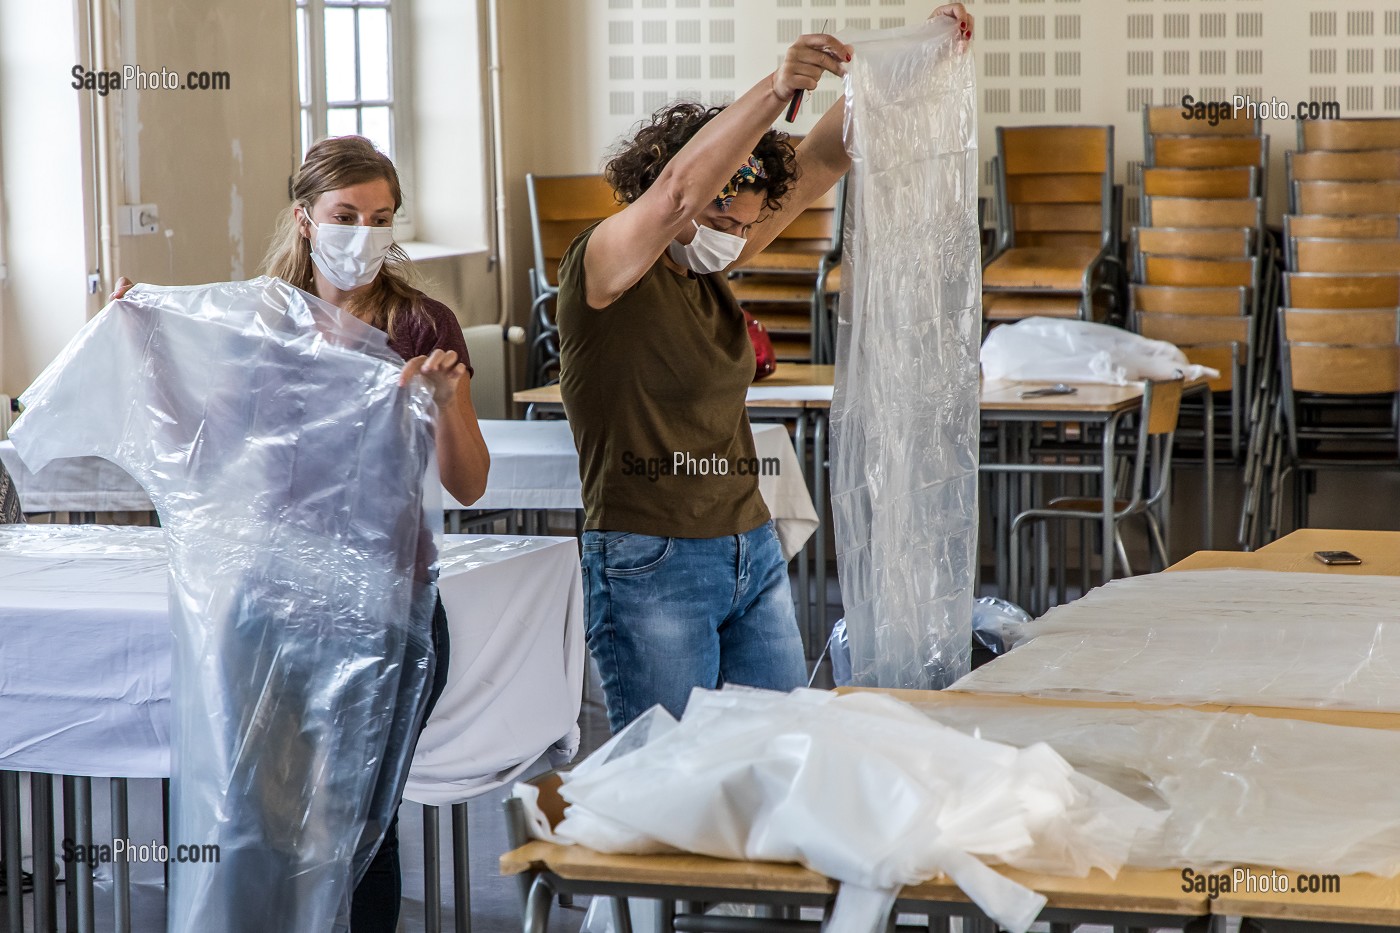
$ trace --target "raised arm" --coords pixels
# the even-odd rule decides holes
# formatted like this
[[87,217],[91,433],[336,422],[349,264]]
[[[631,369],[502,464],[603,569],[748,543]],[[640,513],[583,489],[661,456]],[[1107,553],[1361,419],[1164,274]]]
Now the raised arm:
[[[796,149],[798,176],[796,183],[783,200],[781,208],[766,215],[761,223],[755,225],[748,236],[746,246],[737,263],[741,263],[763,250],[799,215],[827,192],[850,168],[851,162],[844,145],[845,100],[843,95],[821,118]],[[959,39],[964,42],[971,40],[973,33],[973,18],[960,3],[951,3],[936,8],[929,18],[947,17],[959,24]]]
[[824,71],[840,75],[851,53],[848,47],[830,35],[810,35],[799,38],[788,50],[783,65],[711,120],[668,162],[654,183],[622,211],[599,224],[588,241],[584,262],[588,305],[598,309],[608,306],[639,281],[667,247],[721,191],[795,93],[814,89]]

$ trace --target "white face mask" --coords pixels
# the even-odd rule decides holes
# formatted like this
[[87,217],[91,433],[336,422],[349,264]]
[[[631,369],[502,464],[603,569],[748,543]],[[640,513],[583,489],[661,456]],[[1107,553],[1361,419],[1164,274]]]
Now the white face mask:
[[356,226],[333,224],[317,224],[307,216],[307,220],[318,233],[311,249],[312,260],[335,288],[346,291],[368,284],[377,276],[394,242],[392,226]]
[[673,260],[699,274],[720,272],[733,263],[741,254],[747,242],[743,237],[725,233],[692,221],[697,231],[689,244],[673,241],[668,247],[668,252]]

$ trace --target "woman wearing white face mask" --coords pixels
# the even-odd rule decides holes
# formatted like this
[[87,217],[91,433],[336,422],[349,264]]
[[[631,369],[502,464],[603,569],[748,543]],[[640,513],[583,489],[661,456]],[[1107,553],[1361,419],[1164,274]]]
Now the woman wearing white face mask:
[[[311,147],[292,181],[292,200],[280,222],[263,270],[323,299],[387,333],[389,346],[406,360],[399,384],[406,384],[417,373],[427,380],[438,406],[435,439],[439,471],[444,487],[465,506],[477,501],[485,490],[490,461],[470,396],[470,363],[461,327],[450,309],[414,288],[407,279],[409,259],[394,242],[392,222],[403,198],[394,164],[363,137],[351,136],[322,140]],[[351,933],[392,933],[397,927],[401,890],[396,819],[352,897]],[[447,622],[440,600],[433,620],[434,675],[424,721],[445,685],[448,662]],[[123,277],[112,297],[119,299],[132,284]]]
[[[744,318],[727,286],[723,270],[763,249],[803,210],[833,186],[850,166],[842,144],[843,104],[831,107],[797,149],[771,127],[795,95],[812,90],[825,72],[840,75],[853,50],[830,35],[808,35],[793,43],[778,70],[724,109],[683,103],[664,108],[618,149],[604,171],[625,209],[580,234],[564,257],[559,272],[560,385],[580,457],[587,524],[582,544],[588,643],[600,670],[614,732],[656,703],[679,716],[692,688],[731,683],[785,690],[805,684],[805,664],[784,561],[755,477],[737,467],[755,457],[744,401],[756,365]],[[959,3],[934,11],[959,21],[964,38],[971,38],[972,19]],[[699,467],[723,463],[728,472]]]

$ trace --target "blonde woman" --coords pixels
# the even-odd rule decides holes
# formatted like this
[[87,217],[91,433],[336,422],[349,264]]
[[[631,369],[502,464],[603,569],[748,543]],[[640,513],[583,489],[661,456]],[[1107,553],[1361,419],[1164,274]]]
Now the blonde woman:
[[[400,385],[420,374],[432,389],[437,406],[436,445],[439,470],[444,487],[465,506],[475,502],[485,490],[490,460],[470,396],[470,363],[461,327],[450,309],[414,288],[408,281],[409,259],[393,239],[393,216],[403,202],[399,179],[391,160],[361,136],[325,139],[312,146],[292,182],[292,200],[280,222],[263,270],[317,296],[387,333],[389,346],[405,359]],[[396,929],[401,895],[396,819],[352,897],[351,933],[392,933]],[[434,677],[424,720],[445,686],[448,658],[447,619],[439,600],[433,620]],[[120,298],[133,284],[123,277],[111,297]]]

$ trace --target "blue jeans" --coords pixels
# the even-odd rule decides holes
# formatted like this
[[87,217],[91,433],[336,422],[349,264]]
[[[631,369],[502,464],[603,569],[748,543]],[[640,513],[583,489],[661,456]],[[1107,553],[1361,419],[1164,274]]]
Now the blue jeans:
[[679,718],[694,687],[713,689],[725,683],[787,691],[806,684],[806,665],[786,568],[771,521],[745,534],[706,539],[658,537],[626,532],[585,531],[582,541],[587,642],[601,674],[611,728],[614,734],[647,709],[658,703]]

